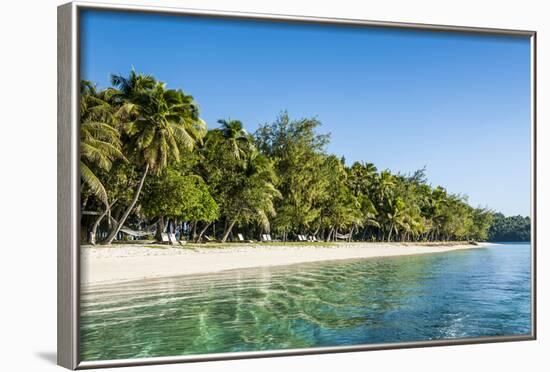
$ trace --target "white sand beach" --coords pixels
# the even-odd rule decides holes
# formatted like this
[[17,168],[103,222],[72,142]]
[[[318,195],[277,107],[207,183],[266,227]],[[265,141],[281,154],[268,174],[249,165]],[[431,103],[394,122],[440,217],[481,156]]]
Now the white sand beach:
[[119,244],[107,247],[82,246],[81,251],[81,283],[86,284],[110,283],[121,281],[215,272],[225,270],[284,265],[323,261],[424,254],[466,249],[482,248],[485,244],[447,243],[428,244],[414,243],[337,243],[332,246],[312,245],[270,244],[238,244],[222,247],[195,246],[191,248],[182,248],[132,244],[127,245]]

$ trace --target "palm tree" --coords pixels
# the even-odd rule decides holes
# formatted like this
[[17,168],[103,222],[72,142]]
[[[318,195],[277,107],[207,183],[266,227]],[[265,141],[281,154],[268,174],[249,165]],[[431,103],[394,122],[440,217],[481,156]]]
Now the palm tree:
[[107,211],[109,208],[109,202],[107,192],[103,184],[98,177],[94,169],[105,171],[110,171],[114,160],[119,159],[125,159],[121,151],[120,132],[115,128],[116,122],[116,118],[114,114],[114,108],[109,101],[104,91],[98,92],[95,86],[87,81],[81,81],[81,87],[80,110],[80,150],[81,154],[80,165],[81,177],[83,182],[98,199],[105,204]]
[[389,171],[385,170],[380,173],[376,180],[376,190],[377,188],[379,202],[383,202],[384,200],[389,198],[392,194],[395,186],[396,185],[395,178]]
[[156,81],[152,76],[137,74],[132,70],[128,78],[116,75],[112,77],[112,84],[120,89],[116,96],[122,101],[127,120],[124,124],[124,131],[127,137],[130,150],[136,162],[143,170],[138,185],[131,202],[105,240],[105,244],[110,244],[114,239],[138,201],[143,185],[148,173],[159,174],[167,165],[169,161],[178,161],[180,157],[180,148],[191,150],[197,142],[201,141],[205,131],[205,125],[198,115],[198,109],[191,96],[186,96],[181,90],[168,90],[163,83]]
[[406,223],[406,207],[404,201],[399,196],[394,199],[388,201],[389,208],[386,213],[387,219],[390,227],[389,228],[387,239],[387,243],[391,241],[393,230],[397,235],[400,228],[407,228]]
[[238,195],[236,200],[238,204],[237,211],[231,220],[222,237],[222,242],[226,241],[236,222],[240,220],[245,221],[253,221],[259,224],[263,230],[269,232],[270,228],[270,223],[269,218],[275,216],[274,199],[282,196],[275,186],[276,177],[272,162],[265,156],[261,154],[253,147],[248,152],[241,170],[242,176],[239,189],[235,191]]
[[378,212],[372,201],[370,199],[367,194],[359,194],[357,197],[359,202],[362,219],[361,226],[362,224],[363,228],[362,240],[364,240],[368,229],[371,227],[380,228],[380,224],[377,219]]
[[380,225],[376,218],[378,213],[376,208],[372,200],[375,196],[373,192],[372,192],[375,187],[375,181],[377,178],[377,168],[371,163],[364,163],[356,161],[352,165],[348,170],[347,182],[350,189],[359,202],[362,218],[360,226],[363,226],[362,240],[365,239],[367,231],[372,227],[380,228]]
[[152,89],[157,83],[156,79],[152,75],[137,74],[133,67],[127,78],[121,75],[112,74],[111,79],[111,84],[119,89],[113,92],[116,95],[125,103],[129,97],[133,97],[148,91]]
[[246,155],[251,149],[252,140],[244,128],[241,122],[242,121],[221,119],[217,121],[221,125],[219,129],[229,152],[236,160],[240,160],[246,156]]
[[[273,192],[278,193],[270,182],[275,176],[271,162],[264,156],[259,154],[252,141],[252,137],[246,132],[241,122],[237,120],[219,120],[220,127],[209,131],[203,151],[203,155],[208,158],[211,166],[205,171],[206,177],[211,183],[216,191],[217,196],[227,223],[221,241],[226,242],[236,222],[244,220],[254,220],[265,227],[269,225],[269,216],[274,215],[274,209],[272,204]],[[267,168],[271,174],[265,173]]]
[[431,236],[430,240],[435,240],[439,239],[440,232],[443,227],[445,220],[445,206],[447,202],[447,194],[445,189],[441,187],[438,187],[432,191],[429,200],[429,213],[428,215],[432,222],[432,227]]
[[244,197],[245,203],[245,216],[247,212],[261,227],[265,231],[270,232],[270,218],[276,215],[274,204],[275,199],[282,197],[281,193],[276,189],[277,178],[272,161],[254,149],[248,158],[245,172],[248,182]]

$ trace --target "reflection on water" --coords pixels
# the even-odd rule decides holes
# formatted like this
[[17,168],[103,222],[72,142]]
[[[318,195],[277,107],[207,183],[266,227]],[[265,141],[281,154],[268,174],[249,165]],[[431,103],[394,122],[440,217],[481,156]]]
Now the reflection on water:
[[530,245],[507,245],[488,248],[427,255],[329,262],[198,275],[83,288],[81,308],[81,354],[83,360],[131,358],[224,352],[349,345],[530,333]]

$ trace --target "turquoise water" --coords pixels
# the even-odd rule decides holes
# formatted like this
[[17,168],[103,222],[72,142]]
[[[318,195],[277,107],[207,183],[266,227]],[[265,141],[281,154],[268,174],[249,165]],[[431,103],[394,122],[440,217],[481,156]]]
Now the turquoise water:
[[197,275],[83,288],[81,308],[81,355],[83,360],[133,358],[243,351],[349,345],[504,335],[530,334],[530,244],[506,244],[479,249],[423,255],[373,259],[338,261]]

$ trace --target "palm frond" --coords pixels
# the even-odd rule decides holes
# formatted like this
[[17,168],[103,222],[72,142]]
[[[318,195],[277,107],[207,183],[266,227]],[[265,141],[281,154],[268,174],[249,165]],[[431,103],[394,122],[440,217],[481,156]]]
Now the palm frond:
[[83,181],[88,187],[94,195],[98,197],[107,207],[109,207],[108,196],[106,191],[103,185],[99,179],[84,162],[80,161],[80,169],[81,177]]

